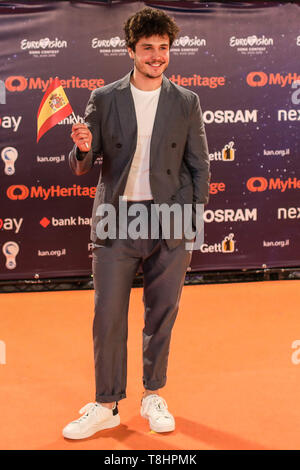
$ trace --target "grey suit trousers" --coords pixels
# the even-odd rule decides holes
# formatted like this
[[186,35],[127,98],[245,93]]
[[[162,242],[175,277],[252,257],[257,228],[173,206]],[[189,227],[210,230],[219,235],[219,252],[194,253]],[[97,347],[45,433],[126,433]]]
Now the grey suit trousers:
[[[142,333],[143,347],[143,386],[149,390],[155,390],[163,387],[166,382],[171,333],[178,311],[180,298],[187,268],[191,259],[191,251],[186,251],[185,240],[178,246],[171,251],[159,232],[158,238],[135,239],[116,239],[108,246],[95,246],[93,250],[93,272],[95,295],[95,313],[93,325],[93,333],[96,391],[96,401],[106,403],[120,400],[126,397],[127,367],[128,308],[131,288],[140,264],[142,265],[144,285],[144,328]],[[147,201],[148,212],[147,216],[150,223],[150,208],[152,201]],[[128,224],[132,220],[128,216]]]

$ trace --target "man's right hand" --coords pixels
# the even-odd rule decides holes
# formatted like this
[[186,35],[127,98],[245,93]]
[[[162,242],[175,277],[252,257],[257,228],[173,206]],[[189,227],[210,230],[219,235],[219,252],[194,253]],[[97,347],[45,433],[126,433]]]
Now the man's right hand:
[[92,135],[90,131],[86,125],[81,123],[77,123],[72,126],[72,130],[71,137],[73,141],[82,153],[83,152],[87,152],[90,150],[92,141]]

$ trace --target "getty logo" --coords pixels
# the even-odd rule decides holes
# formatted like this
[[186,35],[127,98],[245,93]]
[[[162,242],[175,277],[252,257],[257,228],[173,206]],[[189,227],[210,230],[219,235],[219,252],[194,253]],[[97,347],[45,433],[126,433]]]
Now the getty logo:
[[6,263],[5,265],[7,269],[15,269],[17,265],[16,262],[16,256],[18,255],[19,251],[19,246],[16,242],[10,241],[8,241],[3,245],[2,250],[3,253],[6,258]]
[[4,173],[7,175],[13,175],[15,172],[15,163],[18,157],[18,153],[15,147],[6,147],[2,149],[1,153],[1,157],[3,161],[5,166],[4,169]]

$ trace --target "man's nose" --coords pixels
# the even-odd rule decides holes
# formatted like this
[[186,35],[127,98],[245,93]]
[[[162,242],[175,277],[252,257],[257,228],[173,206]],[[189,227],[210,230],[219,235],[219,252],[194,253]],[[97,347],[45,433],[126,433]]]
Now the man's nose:
[[161,51],[159,50],[153,50],[152,59],[161,60],[163,59],[163,55]]

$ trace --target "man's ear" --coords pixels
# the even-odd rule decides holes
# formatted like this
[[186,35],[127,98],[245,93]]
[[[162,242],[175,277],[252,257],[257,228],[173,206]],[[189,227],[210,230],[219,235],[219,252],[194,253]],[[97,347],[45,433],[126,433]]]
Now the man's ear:
[[131,59],[134,59],[134,51],[129,47],[127,48],[129,56]]

